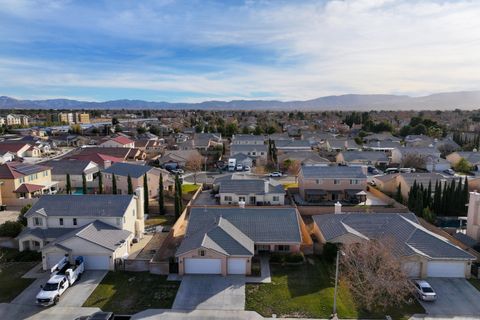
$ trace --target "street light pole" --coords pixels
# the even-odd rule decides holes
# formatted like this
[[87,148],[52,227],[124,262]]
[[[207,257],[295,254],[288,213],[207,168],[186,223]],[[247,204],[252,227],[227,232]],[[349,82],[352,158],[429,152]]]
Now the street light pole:
[[335,282],[334,295],[333,308],[332,319],[338,319],[337,316],[337,301],[338,283],[339,269],[339,265],[340,253],[341,255],[345,255],[345,253],[343,251],[339,250],[337,252],[336,259],[336,263]]

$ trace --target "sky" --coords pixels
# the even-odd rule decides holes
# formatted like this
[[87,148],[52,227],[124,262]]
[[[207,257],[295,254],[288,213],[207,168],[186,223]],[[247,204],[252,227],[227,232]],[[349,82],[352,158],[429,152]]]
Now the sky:
[[139,99],[152,101],[191,102],[210,100],[258,99],[301,100],[313,99],[321,96],[351,93],[370,94],[382,93],[418,96],[432,93],[480,89],[480,1],[472,0],[441,1],[367,0],[322,1],[246,0],[186,0],[128,1],[118,0],[48,1],[0,0],[0,94],[22,99],[65,98],[94,101],[121,99]]

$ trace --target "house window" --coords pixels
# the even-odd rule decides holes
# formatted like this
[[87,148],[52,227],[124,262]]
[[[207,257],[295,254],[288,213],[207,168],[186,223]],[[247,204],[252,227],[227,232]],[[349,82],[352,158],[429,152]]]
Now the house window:
[[351,179],[350,182],[351,186],[353,184],[358,184],[358,180],[354,179]]
[[77,218],[73,218],[73,225],[77,225]]
[[279,196],[273,196],[273,201],[278,202],[279,200]]
[[232,201],[232,196],[225,196],[224,199],[226,201]]
[[316,179],[316,184],[321,184],[322,182],[322,180],[320,179]]
[[64,222],[63,218],[59,218],[59,225],[63,226],[64,224]]
[[288,245],[278,245],[277,248],[278,251],[282,252],[286,252],[290,251],[290,246]]
[[239,197],[239,201],[241,201],[245,202],[246,200],[244,196],[240,196],[242,197]]
[[19,182],[22,183],[26,182],[25,181],[25,179],[26,178],[23,177],[19,178]]
[[199,250],[199,256],[203,256],[201,257],[205,256],[205,250]]
[[35,226],[42,226],[43,224],[43,219],[38,217],[34,217],[33,220],[34,227]]
[[340,180],[336,179],[333,180],[335,181],[333,181],[335,185],[340,184]]
[[116,218],[116,223],[119,227],[121,224],[121,218]]

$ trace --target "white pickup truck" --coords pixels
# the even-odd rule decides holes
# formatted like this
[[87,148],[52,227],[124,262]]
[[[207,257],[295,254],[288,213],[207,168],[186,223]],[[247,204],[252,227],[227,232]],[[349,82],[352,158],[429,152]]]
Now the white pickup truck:
[[41,290],[36,297],[36,304],[44,306],[48,306],[56,304],[59,300],[61,295],[74,283],[81,278],[81,276],[84,271],[84,260],[82,256],[77,257],[73,265],[69,261],[68,257],[66,256],[59,261],[51,270],[52,275],[45,285],[41,286]]

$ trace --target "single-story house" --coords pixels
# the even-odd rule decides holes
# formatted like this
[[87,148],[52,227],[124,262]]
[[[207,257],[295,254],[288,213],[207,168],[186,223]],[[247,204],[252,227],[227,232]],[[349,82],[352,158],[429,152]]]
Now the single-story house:
[[247,205],[284,205],[285,201],[285,190],[281,184],[274,184],[268,180],[256,179],[229,179],[231,180],[221,181],[219,188],[219,199],[221,205],[226,205],[233,204],[237,205],[241,202]]
[[327,243],[350,244],[373,240],[382,241],[392,241],[393,253],[400,260],[405,271],[411,278],[437,277],[458,278],[470,278],[471,263],[477,258],[440,236],[428,230],[421,225],[413,213],[377,213],[373,214],[357,213],[342,213],[338,214],[314,215],[315,233],[320,243]]
[[389,164],[389,160],[387,156],[384,152],[372,151],[343,151],[338,153],[336,157],[336,163],[344,165],[360,165],[381,166],[386,166]]
[[213,208],[192,208],[189,217],[186,234],[175,255],[179,264],[179,274],[220,274],[225,276],[229,274],[236,274],[251,275],[251,258],[256,254],[264,252],[299,252],[303,242],[301,229],[304,225],[296,208]]

